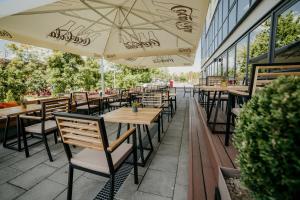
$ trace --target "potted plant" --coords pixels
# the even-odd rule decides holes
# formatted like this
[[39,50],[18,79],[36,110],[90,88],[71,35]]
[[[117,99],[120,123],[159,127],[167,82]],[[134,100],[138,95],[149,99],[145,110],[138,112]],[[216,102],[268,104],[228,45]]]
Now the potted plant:
[[132,112],[138,112],[138,106],[140,106],[140,103],[138,102],[133,102],[132,105]]
[[268,200],[287,199],[297,199],[300,194],[300,111],[300,77],[281,77],[273,82],[255,95],[248,103],[244,105],[240,114],[237,120],[234,138],[233,139],[234,145],[238,151],[238,156],[237,160],[240,166],[240,170],[221,167],[219,171],[219,178],[218,183],[219,193],[222,200],[235,199],[264,199]]
[[25,97],[22,95],[21,95],[18,101],[18,104],[21,105],[22,108],[26,108],[27,107]]
[[281,77],[274,81],[252,97],[250,101],[244,105],[237,121],[233,142],[238,151],[238,162],[240,166],[240,181],[251,191],[251,196],[255,199],[277,200],[281,199],[290,200],[299,198],[300,194],[300,106],[300,78],[292,76],[290,77]]

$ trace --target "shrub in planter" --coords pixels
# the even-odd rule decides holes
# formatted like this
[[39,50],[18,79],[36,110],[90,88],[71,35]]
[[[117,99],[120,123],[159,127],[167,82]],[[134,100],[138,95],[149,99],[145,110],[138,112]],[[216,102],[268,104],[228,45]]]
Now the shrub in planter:
[[239,153],[238,157],[241,173],[241,178],[245,185],[252,191],[253,195],[256,199],[276,199],[281,200],[296,199],[300,197],[300,77],[280,77],[255,95],[252,98],[243,108],[237,121],[234,139],[234,144]]

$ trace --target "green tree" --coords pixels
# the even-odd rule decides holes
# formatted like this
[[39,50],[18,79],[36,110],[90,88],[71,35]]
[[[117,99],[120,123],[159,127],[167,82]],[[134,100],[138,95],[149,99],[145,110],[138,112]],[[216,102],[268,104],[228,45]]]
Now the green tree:
[[93,89],[99,88],[100,76],[101,78],[99,71],[99,65],[96,59],[94,58],[87,58],[84,65],[79,68],[78,81],[79,87],[84,89],[85,91],[89,91]]
[[61,51],[55,51],[48,59],[48,63],[49,69],[48,69],[50,77],[49,81],[52,87],[52,90],[54,94],[61,93],[65,93],[63,92],[77,90],[79,87],[79,81],[78,77],[79,73],[79,68],[83,67],[84,63],[84,60],[78,55],[73,54],[69,53],[59,52]]
[[14,100],[19,102],[20,97],[28,93],[38,93],[43,90],[47,88],[46,74],[45,71],[46,66],[38,59],[39,57],[37,51],[33,51],[34,47],[27,45],[22,45],[10,44],[6,47],[9,48],[15,56],[6,66],[2,65],[0,74],[4,76],[1,79],[1,100],[10,101]]

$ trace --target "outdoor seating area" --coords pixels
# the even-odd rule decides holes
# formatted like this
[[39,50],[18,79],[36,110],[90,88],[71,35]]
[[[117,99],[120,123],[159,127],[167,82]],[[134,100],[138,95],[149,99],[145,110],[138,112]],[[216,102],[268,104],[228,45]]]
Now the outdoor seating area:
[[[41,102],[40,108],[29,112],[23,111],[20,115],[22,137],[21,138],[21,149],[25,148],[26,156],[23,151],[12,150],[1,146],[0,158],[1,164],[0,174],[1,178],[0,192],[3,199],[72,199],[108,199],[112,194],[117,199],[139,198],[142,194],[149,198],[179,198],[187,195],[187,149],[188,137],[187,133],[188,127],[188,98],[182,98],[183,92],[179,89],[179,104],[177,110],[169,120],[167,114],[163,114],[162,92],[141,93],[141,104],[146,104],[136,113],[132,112],[132,108],[126,106],[110,111],[105,107],[103,118],[99,118],[98,111],[90,115],[86,113],[72,114],[82,112],[76,110],[76,103],[71,104],[72,109],[62,102],[70,102],[65,98]],[[40,120],[42,124],[38,130],[43,132],[37,134],[29,129],[23,133],[25,120]],[[51,128],[51,135],[47,134],[48,127],[44,120],[57,120],[58,127]],[[156,187],[150,186],[160,180],[164,180]],[[30,141],[38,138],[39,142],[29,145]],[[1,110],[1,114],[8,112],[10,108]],[[42,106],[41,118],[38,113]],[[43,194],[39,191],[48,188]],[[160,124],[164,124],[164,129],[160,128]],[[22,139],[33,136],[33,139]],[[88,188],[81,188],[84,184]],[[33,116],[28,114],[36,112]]]
[[206,200],[298,200],[300,195],[300,5],[300,0],[150,0],[77,0],[14,0],[0,2],[0,200]]

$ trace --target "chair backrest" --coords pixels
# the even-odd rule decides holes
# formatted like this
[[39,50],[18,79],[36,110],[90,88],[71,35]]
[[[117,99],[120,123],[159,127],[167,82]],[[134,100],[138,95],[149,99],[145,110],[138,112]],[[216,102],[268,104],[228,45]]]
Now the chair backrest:
[[160,92],[151,92],[147,93],[143,93],[142,98],[142,102],[143,106],[147,107],[160,108],[162,105],[162,99],[163,101],[162,93]]
[[250,86],[250,94],[251,96],[255,94],[255,92],[263,88],[263,87],[271,82],[280,76],[300,76],[300,63],[298,64],[284,64],[268,65],[256,64],[258,65],[253,65],[252,70],[252,74]]
[[123,100],[127,100],[129,97],[129,90],[125,89],[124,88],[121,92],[121,102]]
[[136,92],[142,92],[142,87],[140,86],[136,86],[135,89]]
[[68,98],[60,98],[58,99],[46,101],[41,102],[42,104],[42,118],[45,120],[49,119],[53,119],[54,117],[53,113],[56,112],[69,112],[70,110],[70,99]]
[[199,81],[199,85],[201,86],[206,85],[206,78],[200,78]]
[[73,92],[72,95],[74,101],[76,105],[76,106],[81,103],[88,103],[88,93],[86,92]]
[[73,145],[85,148],[89,148],[99,150],[99,151],[106,150],[108,146],[108,141],[107,137],[104,123],[103,118],[92,116],[76,114],[64,113],[55,113],[55,117],[62,140],[64,144]]
[[207,76],[206,81],[206,85],[208,86],[221,85],[222,81],[224,80],[224,76]]
[[170,87],[169,89],[169,93],[172,94],[176,94],[176,87]]

